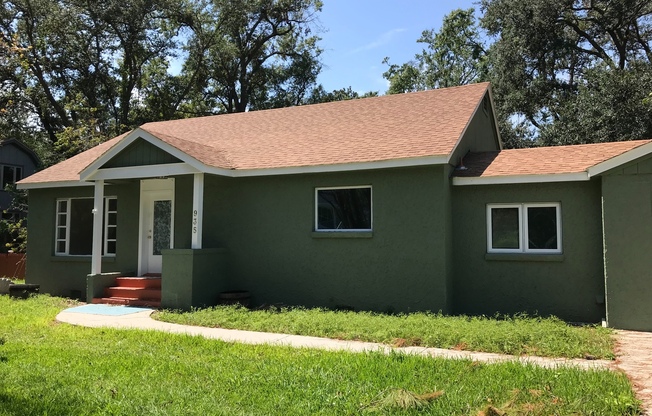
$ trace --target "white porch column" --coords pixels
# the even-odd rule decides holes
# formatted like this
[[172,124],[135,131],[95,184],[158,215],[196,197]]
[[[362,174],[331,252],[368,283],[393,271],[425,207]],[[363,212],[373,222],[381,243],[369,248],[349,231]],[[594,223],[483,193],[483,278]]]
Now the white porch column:
[[192,229],[191,249],[201,249],[202,247],[203,210],[204,186],[204,173],[194,173],[193,192],[193,206]]
[[101,273],[102,247],[102,236],[103,232],[102,228],[103,224],[104,204],[104,180],[96,180],[94,184],[93,232],[92,249],[91,274],[95,275]]

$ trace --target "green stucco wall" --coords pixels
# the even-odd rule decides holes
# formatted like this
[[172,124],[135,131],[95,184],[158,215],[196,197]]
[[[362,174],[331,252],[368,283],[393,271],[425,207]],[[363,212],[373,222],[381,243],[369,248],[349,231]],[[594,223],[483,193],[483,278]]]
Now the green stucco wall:
[[602,179],[604,233],[605,243],[605,281],[607,297],[607,322],[609,326],[624,329],[652,331],[652,157],[632,163],[608,173]]
[[472,119],[466,129],[463,140],[459,143],[451,156],[450,163],[456,167],[460,162],[460,158],[465,156],[470,151],[475,152],[496,151],[500,149],[498,142],[497,131],[491,107],[491,103],[487,93],[484,98]]
[[[446,241],[449,201],[445,191],[448,185],[447,173],[442,166],[432,167],[322,174],[239,178],[206,177],[204,235],[204,247],[225,247],[228,252],[229,290],[247,290],[251,292],[253,304],[278,303],[333,307],[343,306],[380,311],[437,310],[449,311]],[[373,230],[372,234],[314,233],[314,193],[316,187],[373,185]]]
[[[453,215],[454,313],[485,314],[526,312],[557,316],[570,321],[597,322],[604,317],[604,298],[600,195],[600,182],[598,178],[589,182],[576,182],[510,185],[472,186],[454,186],[453,191]],[[486,205],[490,203],[526,203],[531,202],[561,202],[563,255],[487,254]]]
[[162,293],[162,301],[161,306],[165,308],[187,310],[192,307],[211,306],[217,303],[219,293],[227,289],[227,281],[226,264],[227,258],[225,249],[174,249],[170,250],[163,250]]
[[[27,282],[41,285],[40,291],[59,296],[80,296],[83,300],[86,296],[86,280],[90,270],[90,256],[54,256],[55,209],[57,198],[78,197],[93,197],[93,186],[64,188],[34,189],[29,191],[28,239],[26,277]],[[105,196],[118,196],[117,248],[115,257],[104,257],[102,265],[103,272],[119,271],[128,275],[136,273],[138,261],[138,243],[139,181],[133,181],[105,186]]]

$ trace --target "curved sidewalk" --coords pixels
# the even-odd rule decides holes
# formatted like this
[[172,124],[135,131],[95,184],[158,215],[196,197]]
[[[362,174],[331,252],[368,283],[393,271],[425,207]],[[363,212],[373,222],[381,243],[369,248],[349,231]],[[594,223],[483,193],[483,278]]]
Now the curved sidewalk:
[[171,333],[191,335],[231,342],[236,342],[250,344],[264,344],[302,348],[311,348],[336,351],[349,351],[353,352],[380,351],[387,354],[394,352],[434,357],[439,357],[453,359],[467,359],[485,362],[495,362],[516,361],[551,368],[562,366],[569,366],[587,369],[611,369],[613,362],[605,360],[591,360],[535,357],[530,355],[524,357],[499,354],[420,347],[392,347],[384,344],[368,342],[348,341],[308,336],[201,327],[175,324],[158,321],[151,318],[152,310],[147,309],[139,312],[122,315],[103,315],[83,313],[74,313],[66,310],[58,314],[56,318],[60,322],[89,327],[107,327],[112,328],[153,330]]

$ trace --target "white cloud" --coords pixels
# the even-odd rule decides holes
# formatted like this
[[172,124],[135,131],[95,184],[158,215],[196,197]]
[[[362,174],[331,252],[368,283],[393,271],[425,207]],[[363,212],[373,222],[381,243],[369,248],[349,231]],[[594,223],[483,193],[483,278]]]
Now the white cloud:
[[349,52],[349,54],[353,54],[378,48],[391,42],[394,37],[398,34],[406,31],[408,29],[401,28],[393,29],[382,34],[377,38],[373,41],[369,43],[355,49]]

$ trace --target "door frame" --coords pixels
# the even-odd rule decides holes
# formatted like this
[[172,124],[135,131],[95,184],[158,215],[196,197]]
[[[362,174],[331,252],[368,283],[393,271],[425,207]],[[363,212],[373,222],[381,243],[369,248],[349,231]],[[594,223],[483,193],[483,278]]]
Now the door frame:
[[175,182],[174,178],[168,178],[164,179],[145,179],[140,181],[139,217],[138,246],[138,275],[141,276],[149,272],[149,265],[147,247],[148,242],[147,237],[146,228],[149,224],[145,224],[147,204],[152,200],[146,195],[156,192],[169,192],[170,197],[172,204],[172,213],[170,234],[171,248],[174,248],[174,223],[175,201]]

